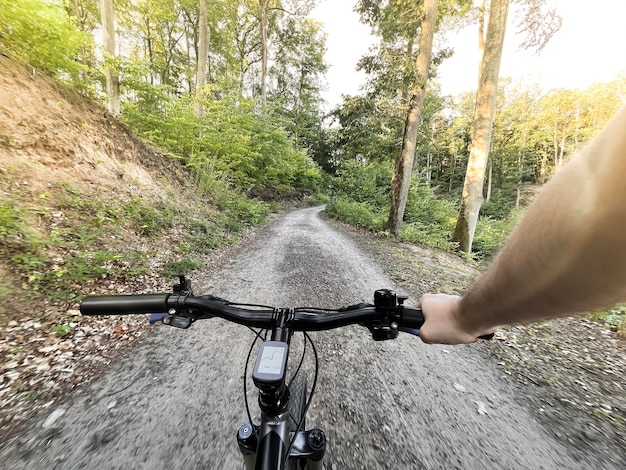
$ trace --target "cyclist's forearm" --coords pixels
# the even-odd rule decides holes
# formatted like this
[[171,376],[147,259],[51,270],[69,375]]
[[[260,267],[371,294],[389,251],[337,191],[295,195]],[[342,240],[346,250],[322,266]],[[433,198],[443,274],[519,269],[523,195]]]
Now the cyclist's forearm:
[[605,307],[626,299],[626,108],[623,108],[597,138],[562,169],[544,189],[514,232],[501,253],[487,271],[462,298],[458,314],[466,326],[474,325],[479,331],[500,325],[560,316]]

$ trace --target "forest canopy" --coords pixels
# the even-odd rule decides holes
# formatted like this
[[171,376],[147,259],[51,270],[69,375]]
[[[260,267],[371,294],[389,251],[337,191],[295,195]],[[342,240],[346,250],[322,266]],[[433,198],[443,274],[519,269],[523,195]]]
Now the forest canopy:
[[[436,40],[427,77],[420,80],[415,68],[423,25],[425,2],[359,0],[354,9],[380,40],[357,65],[368,77],[359,95],[343,97],[343,102],[327,113],[324,101],[326,36],[322,25],[310,17],[315,0],[103,0],[0,0],[0,51],[14,57],[102,102],[142,137],[164,149],[170,157],[182,161],[195,176],[198,191],[207,195],[232,190],[250,198],[267,195],[324,192],[330,197],[327,212],[346,221],[384,232],[390,207],[394,161],[402,150],[407,110],[415,90],[423,88],[424,93],[400,238],[455,250],[453,234],[472,145],[476,96],[473,91],[459,96],[444,96],[437,84],[438,66],[454,53],[454,48]],[[593,137],[624,101],[625,76],[609,82],[597,83],[584,90],[544,90],[540,85],[500,78],[495,108],[474,251],[480,257],[493,253],[534,193],[577,151]],[[546,10],[544,0],[515,0],[518,31],[528,33],[522,47],[544,47],[561,26],[557,11]],[[494,1],[477,6],[468,0],[439,0],[437,6],[435,38],[460,25],[486,29]]]

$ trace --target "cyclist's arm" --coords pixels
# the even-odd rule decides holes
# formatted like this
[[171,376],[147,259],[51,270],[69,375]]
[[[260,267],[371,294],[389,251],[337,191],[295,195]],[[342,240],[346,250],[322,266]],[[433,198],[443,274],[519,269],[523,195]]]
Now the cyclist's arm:
[[500,325],[564,316],[609,306],[626,299],[626,106],[618,113],[597,137],[556,174],[533,203],[498,257],[463,297],[435,295],[425,295],[420,302],[427,320],[422,329],[422,337],[427,342],[470,342],[479,335]]

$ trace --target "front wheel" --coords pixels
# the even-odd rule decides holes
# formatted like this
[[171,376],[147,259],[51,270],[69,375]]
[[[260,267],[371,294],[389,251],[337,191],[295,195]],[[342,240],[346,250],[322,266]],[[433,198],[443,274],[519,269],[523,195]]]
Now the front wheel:
[[290,416],[290,430],[295,432],[301,419],[302,419],[301,431],[305,431],[306,424],[305,409],[306,407],[307,379],[305,370],[300,369],[292,379],[289,385],[289,389],[290,395],[288,408]]

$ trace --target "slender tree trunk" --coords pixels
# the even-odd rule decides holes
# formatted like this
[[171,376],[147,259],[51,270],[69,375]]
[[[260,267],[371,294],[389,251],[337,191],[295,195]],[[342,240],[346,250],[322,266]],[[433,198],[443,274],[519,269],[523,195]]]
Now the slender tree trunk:
[[480,208],[483,201],[483,189],[485,173],[489,153],[495,108],[500,65],[507,19],[509,0],[492,0],[490,8],[487,34],[484,53],[482,59],[481,76],[477,92],[472,143],[464,184],[461,208],[455,229],[453,239],[459,243],[462,251],[469,253],[471,249]]
[[206,85],[207,65],[208,44],[209,40],[208,19],[208,0],[199,0],[199,24],[197,64],[196,81],[196,114],[198,117],[203,115],[204,111],[203,105],[201,100],[203,87]]
[[[521,200],[521,190],[523,182],[524,164],[523,154],[521,151],[518,156],[518,174],[517,193],[515,207],[517,209],[519,209]],[[526,144],[525,143],[525,138],[524,141],[523,148],[525,149]]]
[[557,170],[560,170],[563,165],[564,155],[565,146],[566,142],[566,138],[564,134],[561,140],[560,145],[558,163]]
[[387,226],[392,233],[398,234],[404,215],[410,184],[413,164],[416,148],[416,142],[420,124],[425,92],[432,56],[432,47],[436,25],[438,4],[440,0],[424,0],[424,11],[421,23],[419,50],[416,60],[416,75],[415,82],[412,88],[409,102],[401,151],[395,162],[394,173],[391,184],[391,207]]
[[267,39],[268,17],[268,0],[259,0],[260,10],[261,47],[262,51],[261,70],[261,104],[263,109],[265,109],[267,98],[268,49]]
[[487,189],[485,200],[488,202],[490,200],[492,189],[492,175],[493,165],[491,161],[489,164],[488,180]]
[[[411,88],[411,84],[407,82],[403,84],[403,87],[401,93],[401,97],[399,115],[404,115],[404,114],[408,108],[409,102],[409,93]],[[407,43],[405,55],[407,63],[412,59],[414,46],[414,42],[415,38],[410,38]],[[398,145],[397,146],[401,148],[401,144],[403,139],[404,133],[404,129],[398,126],[397,131],[396,138],[394,141],[394,146]]]
[[457,159],[457,155],[456,150],[453,155],[453,164],[451,173],[449,181],[449,186],[448,191],[449,195],[452,191],[453,180],[455,175],[456,165]]
[[[558,122],[556,117],[555,116],[553,135],[553,140],[554,162],[555,170],[558,169],[558,139],[557,135],[558,127]],[[557,111],[558,113],[558,108]]]
[[[116,56],[115,39],[114,12],[113,0],[101,0],[100,5],[103,29],[104,47],[106,55],[109,60],[113,60]],[[105,71],[107,94],[107,108],[110,114],[114,116],[119,116],[120,112],[120,101],[119,78],[117,72],[113,66],[109,64]]]
[[152,35],[149,16],[145,18],[146,28],[146,35],[147,33],[146,41],[146,45],[148,52],[149,61],[150,67],[150,84],[154,86],[154,57],[152,43]]
[[478,44],[480,56],[478,80],[480,85],[480,78],[482,74],[483,62],[482,58],[484,54],[485,44],[485,32],[484,28],[485,24],[485,18],[486,0],[481,0],[478,6]]

